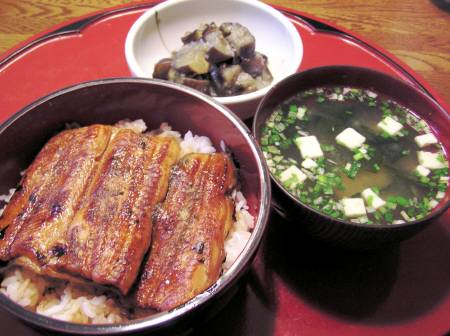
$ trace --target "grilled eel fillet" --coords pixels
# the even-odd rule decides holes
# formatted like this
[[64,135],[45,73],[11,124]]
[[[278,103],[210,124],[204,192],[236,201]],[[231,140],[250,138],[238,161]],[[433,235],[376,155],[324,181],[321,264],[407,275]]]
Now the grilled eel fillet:
[[233,222],[234,203],[228,195],[236,184],[236,170],[230,158],[225,153],[218,154],[189,154],[182,158],[172,171],[169,184],[169,189],[165,200],[162,205],[156,208],[153,218],[154,222],[152,247],[137,289],[136,298],[137,304],[143,308],[152,308],[162,311],[171,309],[186,302],[212,285],[219,278],[225,254],[224,249],[224,241]]
[[0,242],[0,259],[5,261],[13,259],[19,264],[41,274],[77,281],[91,280],[98,284],[115,286],[125,295],[136,278],[144,256],[150,245],[152,226],[151,216],[154,206],[162,201],[167,191],[170,169],[179,157],[179,144],[175,138],[166,136],[153,136],[136,133],[132,130],[102,125],[95,125],[59,133],[47,143],[27,170],[20,187],[16,192],[5,210],[0,222],[3,236]]

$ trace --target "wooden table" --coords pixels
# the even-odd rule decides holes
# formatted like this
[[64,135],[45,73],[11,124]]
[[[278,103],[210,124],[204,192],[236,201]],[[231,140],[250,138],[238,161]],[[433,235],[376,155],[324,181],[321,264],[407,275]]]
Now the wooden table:
[[[369,1],[349,0],[266,0],[266,2],[299,10],[327,20],[348,29],[366,39],[374,42],[398,57],[424,78],[444,99],[446,103],[450,105],[450,13],[440,9],[429,0],[404,0],[400,1],[378,0]],[[77,0],[58,1],[46,0],[35,1],[31,0],[0,0],[0,53],[4,52],[18,43],[61,22],[103,9],[127,3],[138,3],[143,1],[123,0],[95,0],[91,1]],[[447,0],[433,0],[444,2]]]

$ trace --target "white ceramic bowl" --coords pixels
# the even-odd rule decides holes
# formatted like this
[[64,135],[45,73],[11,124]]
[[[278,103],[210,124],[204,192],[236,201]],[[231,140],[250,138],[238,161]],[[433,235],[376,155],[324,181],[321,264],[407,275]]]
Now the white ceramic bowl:
[[157,5],[146,12],[133,24],[127,36],[125,46],[125,56],[132,75],[139,77],[152,77],[154,66],[161,58],[170,57],[171,53],[182,46],[181,37],[188,31],[194,30],[202,23],[214,22],[218,24],[225,22],[237,22],[247,27],[256,39],[256,50],[266,55],[269,61],[269,68],[274,78],[273,82],[265,88],[254,92],[242,95],[216,98],[219,102],[227,105],[243,119],[250,117],[254,114],[257,103],[272,86],[284,78],[296,72],[300,65],[303,54],[303,45],[299,33],[289,19],[272,7],[259,1],[253,0],[170,0]]

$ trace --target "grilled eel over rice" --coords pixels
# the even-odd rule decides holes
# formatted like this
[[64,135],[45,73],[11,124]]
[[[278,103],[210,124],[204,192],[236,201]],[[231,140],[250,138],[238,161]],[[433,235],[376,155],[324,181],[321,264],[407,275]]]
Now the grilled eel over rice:
[[158,310],[169,310],[186,302],[212,285],[219,278],[225,254],[224,249],[224,241],[233,222],[234,203],[229,195],[237,183],[236,170],[233,163],[228,155],[223,153],[211,154],[194,154],[185,155],[173,169],[170,179],[168,192],[165,200],[154,212],[154,226],[152,247],[137,289],[136,300],[139,306],[143,308],[152,308]]
[[0,259],[4,261],[11,260],[40,274],[76,281],[91,280],[96,283],[115,287],[123,294],[127,294],[137,276],[144,256],[150,246],[152,227],[151,215],[156,204],[162,201],[166,194],[171,166],[177,161],[180,151],[178,140],[171,136],[139,134],[131,130],[103,125],[93,125],[59,133],[47,143],[27,170],[17,190],[0,219]]

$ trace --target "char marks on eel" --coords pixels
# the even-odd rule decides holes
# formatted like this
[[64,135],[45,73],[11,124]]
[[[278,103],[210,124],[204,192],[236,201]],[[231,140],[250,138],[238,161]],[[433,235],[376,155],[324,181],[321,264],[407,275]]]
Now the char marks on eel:
[[152,247],[141,278],[139,282],[136,298],[138,305],[144,308],[153,308],[159,310],[169,310],[186,302],[212,285],[219,277],[225,255],[224,248],[224,241],[233,222],[234,205],[229,195],[237,183],[235,167],[227,154],[219,153],[215,154],[188,154],[173,168],[168,191],[165,201],[155,210],[153,240]]
[[0,242],[0,260],[16,259],[19,263],[41,274],[73,280],[80,277],[101,284],[116,287],[121,293],[126,294],[136,278],[144,255],[150,245],[152,226],[151,215],[156,204],[162,201],[167,191],[170,168],[177,160],[180,152],[178,140],[173,137],[139,134],[127,129],[97,125],[61,132],[48,142],[28,169],[22,181],[20,191],[16,192],[0,220],[0,228],[5,230],[4,238]]

